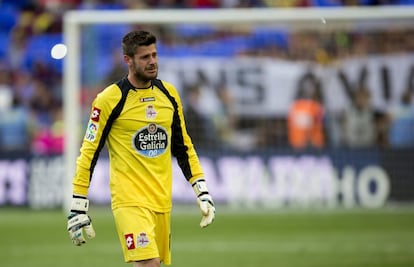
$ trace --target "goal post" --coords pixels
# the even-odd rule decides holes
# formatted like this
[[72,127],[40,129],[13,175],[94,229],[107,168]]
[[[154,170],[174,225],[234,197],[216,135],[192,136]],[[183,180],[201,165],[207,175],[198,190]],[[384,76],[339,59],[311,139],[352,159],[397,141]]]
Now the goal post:
[[79,132],[81,124],[80,91],[82,87],[81,76],[81,36],[82,26],[102,24],[119,24],[160,25],[195,24],[228,25],[236,25],[245,23],[252,24],[264,24],[269,23],[273,26],[281,27],[293,30],[310,28],[319,29],[324,27],[339,28],[357,24],[361,27],[383,27],[384,24],[413,23],[414,15],[414,7],[400,6],[377,6],[375,7],[352,7],[330,8],[261,8],[239,9],[171,9],[116,10],[77,10],[65,12],[63,20],[63,38],[68,50],[63,66],[63,84],[65,135],[65,148],[64,156],[65,160],[64,199],[64,210],[68,208],[72,188],[71,183],[75,168],[75,161],[79,153],[80,137]]

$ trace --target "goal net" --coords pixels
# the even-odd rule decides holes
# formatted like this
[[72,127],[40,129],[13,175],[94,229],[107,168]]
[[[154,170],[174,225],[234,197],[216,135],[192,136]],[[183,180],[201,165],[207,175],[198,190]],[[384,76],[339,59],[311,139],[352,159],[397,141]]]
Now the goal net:
[[[91,101],[100,90],[125,75],[127,71],[122,60],[121,39],[124,34],[133,29],[146,29],[154,32],[158,37],[159,78],[173,83],[181,93],[185,109],[188,129],[199,152],[215,198],[229,205],[282,207],[286,205],[310,206],[314,205],[379,207],[388,201],[414,200],[407,189],[413,184],[406,179],[412,169],[409,164],[393,163],[414,155],[411,150],[404,155],[395,151],[389,132],[390,125],[389,112],[399,104],[403,95],[414,90],[414,8],[381,6],[370,7],[271,9],[157,10],[70,11],[64,15],[64,41],[69,49],[64,64],[64,115],[66,131],[65,144],[66,189],[70,191],[71,181],[89,113]],[[303,143],[291,134],[289,118],[294,101],[313,95],[324,116],[321,127],[315,126],[323,135],[316,133]],[[368,90],[368,104],[372,110],[373,125],[363,125],[357,136],[347,136],[343,123],[346,112],[354,106],[357,92]],[[91,197],[94,202],[108,203],[107,184],[107,160],[101,159],[102,167],[97,166],[95,188]],[[173,188],[176,201],[188,202],[192,197],[181,193],[186,190],[185,186],[177,182]],[[311,123],[308,117],[298,115],[293,120],[304,125]],[[377,148],[385,148],[391,152],[382,152]]]

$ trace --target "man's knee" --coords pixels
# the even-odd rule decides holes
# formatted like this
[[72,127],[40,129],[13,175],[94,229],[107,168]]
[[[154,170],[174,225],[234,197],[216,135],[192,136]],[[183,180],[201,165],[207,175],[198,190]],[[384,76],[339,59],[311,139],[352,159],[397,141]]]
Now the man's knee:
[[152,259],[144,260],[135,262],[133,263],[133,267],[160,267],[160,259],[158,258],[154,258]]

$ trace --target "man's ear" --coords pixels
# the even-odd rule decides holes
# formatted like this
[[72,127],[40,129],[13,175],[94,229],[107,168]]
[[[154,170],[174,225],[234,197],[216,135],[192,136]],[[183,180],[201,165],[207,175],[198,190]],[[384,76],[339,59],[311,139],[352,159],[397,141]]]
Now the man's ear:
[[123,55],[124,62],[129,66],[133,65],[132,64],[132,58],[127,55]]

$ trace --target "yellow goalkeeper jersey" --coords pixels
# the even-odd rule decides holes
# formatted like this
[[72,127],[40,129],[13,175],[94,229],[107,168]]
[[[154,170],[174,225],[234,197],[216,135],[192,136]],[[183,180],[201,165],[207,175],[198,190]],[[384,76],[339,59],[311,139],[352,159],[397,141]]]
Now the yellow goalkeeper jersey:
[[93,171],[100,153],[106,142],[108,148],[110,163],[110,185],[112,208],[127,206],[143,206],[159,212],[168,212],[172,206],[172,156],[176,157],[178,163],[185,177],[190,183],[198,178],[203,177],[203,171],[191,140],[186,129],[180,96],[174,86],[166,82],[157,79],[152,81],[152,86],[146,89],[137,89],[132,86],[126,77],[118,82],[109,86],[97,95],[92,104],[90,117],[77,161],[77,167],[73,182],[75,194],[87,195]]

